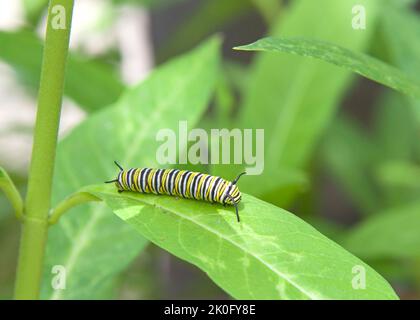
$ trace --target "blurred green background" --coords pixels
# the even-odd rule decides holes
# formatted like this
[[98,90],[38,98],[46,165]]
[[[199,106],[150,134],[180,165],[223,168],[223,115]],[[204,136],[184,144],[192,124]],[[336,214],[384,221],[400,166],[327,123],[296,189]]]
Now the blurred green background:
[[[266,152],[265,174],[256,183],[243,181],[243,191],[288,209],[368,263],[388,280],[402,299],[420,299],[420,129],[419,102],[346,71],[301,57],[263,53],[245,53],[232,50],[234,46],[250,43],[267,35],[292,35],[327,40],[356,51],[368,53],[420,79],[420,4],[416,1],[389,0],[375,1],[344,1],[348,7],[360,3],[368,5],[366,30],[351,29],[352,11],[333,11],[341,6],[328,5],[331,1],[281,0],[105,0],[76,1],[60,134],[63,138],[80,122],[91,114],[115,102],[124,89],[144,79],[151,70],[178,55],[187,52],[213,34],[221,34],[223,41],[223,59],[212,101],[197,127],[210,128],[228,127],[265,128]],[[47,0],[23,0],[14,2],[0,0],[0,165],[7,170],[23,193],[26,185],[40,67]],[[111,290],[101,297],[121,299],[139,299],[230,298],[198,269],[149,244],[147,248],[117,276]],[[12,298],[19,236],[19,226],[5,197],[0,194],[0,299]],[[212,173],[230,177],[238,168],[210,167]]]

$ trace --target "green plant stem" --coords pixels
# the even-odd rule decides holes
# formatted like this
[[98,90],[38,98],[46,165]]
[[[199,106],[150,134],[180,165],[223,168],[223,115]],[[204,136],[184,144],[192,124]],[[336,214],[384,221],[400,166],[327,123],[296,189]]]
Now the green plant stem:
[[63,91],[65,67],[69,42],[73,4],[73,0],[51,0],[49,4],[46,36],[38,98],[38,104],[31,164],[29,174],[28,187],[25,205],[25,216],[22,231],[15,288],[15,299],[38,299],[40,289],[44,255],[47,236],[48,219],[51,197],[52,182],[55,156]]
[[98,198],[89,193],[83,192],[78,192],[69,196],[61,202],[52,210],[48,221],[50,225],[55,224],[63,214],[72,208],[78,205],[89,202],[96,201],[100,201],[102,200]]
[[4,190],[3,191],[8,199],[12,205],[15,212],[15,214],[18,220],[23,221],[23,201],[21,196],[19,192],[7,173],[4,169],[0,167],[0,190]]

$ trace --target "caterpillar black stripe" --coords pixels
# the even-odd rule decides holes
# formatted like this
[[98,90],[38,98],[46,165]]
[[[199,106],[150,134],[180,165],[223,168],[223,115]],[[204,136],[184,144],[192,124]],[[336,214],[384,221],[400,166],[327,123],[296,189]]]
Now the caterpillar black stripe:
[[118,189],[118,192],[129,191],[144,193],[163,194],[212,202],[216,202],[225,205],[231,205],[235,207],[236,214],[238,222],[240,222],[238,210],[238,205],[241,200],[241,193],[236,184],[239,179],[245,172],[241,173],[233,182],[228,181],[219,177],[197,172],[187,171],[189,170],[167,169],[133,168],[125,170],[115,161],[113,162],[119,167],[120,171],[116,179],[105,182],[108,183],[115,183]]

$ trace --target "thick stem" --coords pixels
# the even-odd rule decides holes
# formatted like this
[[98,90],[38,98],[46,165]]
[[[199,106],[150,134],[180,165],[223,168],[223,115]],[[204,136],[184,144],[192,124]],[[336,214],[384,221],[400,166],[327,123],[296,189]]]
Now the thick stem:
[[70,34],[73,5],[73,0],[51,0],[49,4],[46,36],[38,98],[38,105],[30,170],[29,175],[27,195],[25,203],[25,216],[21,240],[15,288],[15,299],[39,299],[44,254],[47,236],[48,219],[51,197],[52,181],[62,98],[65,68]]

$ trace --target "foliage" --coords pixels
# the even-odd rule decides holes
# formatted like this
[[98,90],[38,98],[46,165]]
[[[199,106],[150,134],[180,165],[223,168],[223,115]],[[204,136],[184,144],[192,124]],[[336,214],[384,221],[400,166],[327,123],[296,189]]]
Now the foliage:
[[[388,283],[367,265],[343,249],[296,216],[282,209],[245,194],[241,203],[241,223],[237,223],[232,209],[219,207],[213,204],[177,199],[165,196],[140,195],[128,193],[117,195],[114,187],[92,186],[82,189],[101,199],[124,221],[128,223],[151,241],[175,255],[200,267],[220,286],[235,298],[242,299],[395,299],[396,295]],[[352,287],[353,272],[349,272],[355,266],[364,266],[369,282],[365,290],[358,290]]]
[[[129,88],[119,79],[114,62],[119,62],[118,53],[112,64],[105,55],[93,58],[79,52],[68,52],[65,88],[50,79],[64,77],[63,61],[53,69],[46,49],[42,64],[42,46],[52,48],[36,36],[36,27],[40,23],[47,1],[23,1],[28,25],[24,30],[0,31],[0,59],[14,68],[21,84],[34,93],[41,83],[40,97],[56,95],[50,105],[59,107],[61,96],[65,95],[87,111],[87,118],[58,142],[55,161],[43,162],[54,175],[51,200],[46,192],[41,196],[51,202],[52,219],[24,202],[5,169],[0,168],[0,186],[19,218],[30,209],[48,228],[46,252],[42,276],[41,299],[107,299],[116,297],[126,272],[136,257],[145,258],[153,245],[200,269],[227,294],[236,299],[398,299],[392,287],[402,280],[420,288],[417,266],[420,257],[419,216],[420,169],[419,118],[420,113],[419,42],[420,18],[411,8],[415,1],[359,0],[369,14],[367,30],[351,29],[353,0],[301,0],[287,1],[259,0],[236,1],[203,0],[156,48],[157,65],[145,80]],[[189,128],[263,128],[265,133],[265,166],[263,175],[243,177],[238,185],[244,196],[239,208],[242,222],[237,224],[232,207],[171,197],[116,192],[115,186],[97,184],[115,177],[117,170],[112,161],[117,160],[125,167],[160,167],[155,157],[160,142],[155,139],[158,130],[167,128],[177,131],[179,120],[187,120]],[[324,186],[320,178],[329,178],[358,214],[359,220],[355,226],[337,226],[328,218],[319,198]],[[346,97],[357,95],[357,86],[373,80],[381,85],[371,103],[372,117],[366,128],[356,116],[341,108]],[[227,29],[251,14],[269,30],[244,46],[214,34]],[[113,9],[126,4],[152,9],[154,16],[186,4],[180,1],[113,0]],[[198,166],[188,163],[185,167],[233,179],[244,165],[218,165]],[[66,290],[54,290],[51,285],[54,275],[51,271],[56,264],[66,267]],[[355,265],[366,269],[367,286],[364,291],[352,287]],[[242,50],[229,50],[229,58],[221,54],[222,44]],[[34,222],[25,215],[22,219],[27,231]],[[30,181],[29,186],[45,186],[49,181]],[[47,158],[54,158],[55,144],[51,143]],[[50,75],[49,80],[39,81],[41,73]],[[394,267],[396,263],[405,263],[404,271]],[[140,278],[155,279],[160,277],[141,274]],[[251,57],[251,63],[244,64],[238,60]],[[47,122],[53,127],[58,124],[58,118]],[[65,53],[57,49],[53,55]]]

